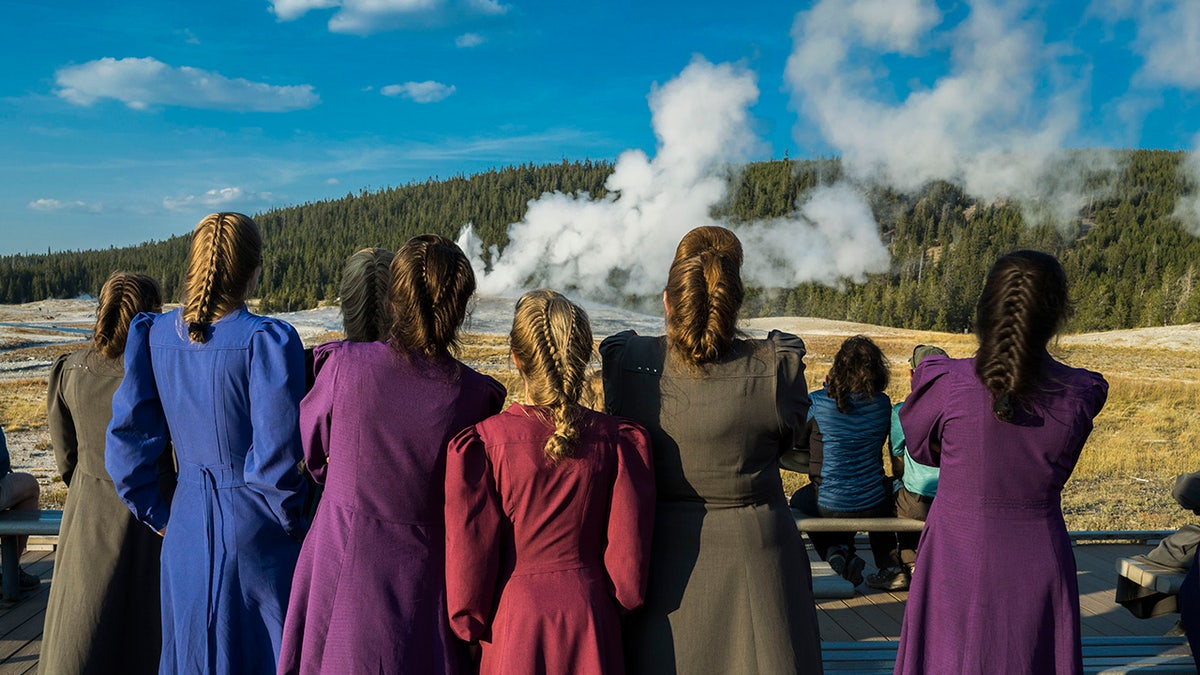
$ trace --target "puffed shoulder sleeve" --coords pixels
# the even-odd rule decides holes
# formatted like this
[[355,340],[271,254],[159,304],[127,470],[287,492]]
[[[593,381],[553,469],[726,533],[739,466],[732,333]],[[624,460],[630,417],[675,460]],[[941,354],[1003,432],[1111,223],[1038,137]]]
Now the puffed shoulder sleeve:
[[776,358],[776,402],[780,436],[780,454],[788,452],[800,441],[804,433],[811,404],[805,374],[805,365],[803,361],[806,351],[803,340],[797,336],[779,331],[771,331],[766,338],[773,344]]
[[944,356],[934,355],[922,360],[913,374],[911,394],[904,402],[898,414],[903,433],[906,451],[917,462],[931,466],[940,466],[940,458],[945,409],[950,400],[950,374],[951,360]]
[[638,335],[634,330],[625,330],[608,337],[601,342],[599,349],[602,361],[602,380],[605,400],[604,404],[605,412],[612,414],[620,414],[621,404],[619,393],[621,378],[622,358],[626,347],[631,339]]
[[156,531],[164,529],[169,519],[169,505],[160,493],[158,462],[167,447],[169,434],[154,375],[150,342],[150,334],[155,315],[143,313],[135,317],[129,328],[124,356],[125,374],[112,399],[112,418],[107,429],[105,457],[106,468],[114,482],[117,494],[138,519]]
[[504,385],[494,378],[485,375],[487,391],[487,408],[489,416],[499,413],[502,409],[507,398],[507,390]]
[[306,484],[298,469],[303,455],[299,424],[299,404],[304,395],[305,379],[303,348],[299,337],[292,325],[266,317],[251,337],[250,348],[249,414],[253,438],[251,450],[246,454],[244,472],[246,485],[264,498],[283,529],[295,538],[302,536],[305,528],[302,512]]
[[631,421],[619,420],[617,451],[617,465],[612,487],[604,562],[611,585],[611,593],[623,610],[632,611],[644,603],[648,575],[651,540],[653,532],[656,493],[649,435],[643,427]]
[[329,457],[330,432],[340,358],[342,342],[331,342],[319,346],[312,350],[312,386],[300,403],[300,436],[307,469],[317,483],[324,484]]
[[69,487],[77,464],[78,446],[76,431],[72,415],[63,395],[63,376],[69,354],[62,354],[54,361],[48,380],[47,403],[47,413],[49,430],[58,470],[65,484]]
[[500,556],[500,531],[503,517],[492,465],[487,453],[485,443],[475,426],[460,431],[448,445],[445,480],[446,569],[446,589],[447,611],[451,628],[460,639],[470,642],[477,641],[486,635],[493,615]]
[[1097,372],[1091,371],[1085,371],[1087,375],[1087,383],[1085,396],[1089,417],[1094,418],[1101,411],[1105,404],[1107,399],[1109,385],[1103,375]]

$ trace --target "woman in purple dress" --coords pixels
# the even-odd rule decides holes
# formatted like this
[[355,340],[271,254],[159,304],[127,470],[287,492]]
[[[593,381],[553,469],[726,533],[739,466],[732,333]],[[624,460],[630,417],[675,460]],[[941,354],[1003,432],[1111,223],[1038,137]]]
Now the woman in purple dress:
[[331,342],[315,349],[316,382],[301,404],[301,430],[308,470],[325,488],[315,521],[300,554],[286,619],[279,673],[459,673],[461,655],[447,625],[444,584],[444,478],[447,442],[459,431],[500,411],[506,392],[498,382],[465,366],[450,355],[476,283],[469,261],[452,241],[433,234],[409,239],[392,260],[390,300],[393,322],[388,342]]
[[[244,303],[256,286],[262,263],[261,235],[254,221],[239,213],[217,213],[203,219],[193,233],[184,285],[184,307],[165,314],[139,314],[130,325],[124,356],[125,375],[112,400],[112,418],[106,438],[106,465],[118,495],[141,522],[164,536],[161,559],[163,635],[160,673],[264,673],[276,668],[285,607],[305,525],[301,511],[305,485],[296,467],[301,459],[297,408],[304,388],[303,351],[299,337],[289,323],[249,313]],[[159,464],[168,446],[168,435],[178,462],[178,486],[169,504],[160,492]]]
[[928,516],[905,613],[895,673],[1082,673],[1079,602],[1075,562],[1061,509],[1060,496],[1107,395],[1107,384],[1100,374],[1059,364],[1045,349],[1067,316],[1069,305],[1065,272],[1054,257],[1037,251],[1018,251],[1000,258],[989,273],[977,309],[978,350],[974,359],[925,358],[914,374],[913,391],[899,414],[910,454],[919,463],[942,467],[938,493]]
[[527,405],[517,404],[455,436],[448,453],[446,483],[447,550],[447,596],[451,627],[461,639],[481,643],[481,673],[569,673],[573,675],[618,675],[624,671],[619,615],[640,606],[645,592],[655,497],[649,436],[641,425],[586,409],[579,402],[594,345],[586,312],[556,292],[544,290],[527,293],[517,302],[511,335],[512,356],[525,382]]

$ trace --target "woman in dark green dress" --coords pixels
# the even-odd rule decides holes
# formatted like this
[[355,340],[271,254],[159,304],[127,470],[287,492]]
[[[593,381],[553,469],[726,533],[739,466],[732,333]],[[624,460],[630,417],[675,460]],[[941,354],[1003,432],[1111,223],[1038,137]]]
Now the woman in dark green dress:
[[[154,279],[139,274],[113,273],[102,287],[92,347],[59,357],[52,367],[47,400],[49,426],[59,471],[69,487],[46,615],[39,670],[56,675],[82,673],[158,673],[161,628],[159,569],[161,537],[135,519],[118,497],[105,466],[105,433],[112,414],[111,397],[123,378],[123,354],[129,323],[137,313],[161,311],[161,290]],[[168,496],[175,484],[170,452],[159,467],[160,490]]]
[[607,338],[601,346],[607,412],[639,421],[651,434],[658,497],[647,596],[644,607],[628,617],[624,634],[629,672],[659,675],[668,673],[766,675],[821,672],[820,642],[807,556],[783,495],[777,460],[804,425],[809,405],[803,365],[804,345],[798,337],[774,331],[762,340],[738,338],[736,323],[744,292],[740,276],[742,249],[735,235],[723,227],[700,227],[687,234],[678,247],[665,289],[666,337],[642,337],[629,330]]

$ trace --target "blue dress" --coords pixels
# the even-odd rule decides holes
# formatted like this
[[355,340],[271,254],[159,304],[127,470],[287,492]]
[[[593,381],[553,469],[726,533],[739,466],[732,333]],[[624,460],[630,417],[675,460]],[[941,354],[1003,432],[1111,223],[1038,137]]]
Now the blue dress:
[[[179,309],[162,315],[141,314],[131,323],[125,354],[125,377],[113,398],[113,417],[107,432],[106,467],[121,498],[141,522],[156,530],[167,528],[160,561],[163,634],[160,673],[267,673],[276,670],[287,601],[304,527],[302,513],[305,484],[297,468],[302,456],[298,423],[298,404],[304,393],[305,377],[301,341],[290,324],[237,309],[211,325],[208,342],[191,343]],[[159,495],[157,462],[169,439],[174,445],[179,471],[177,489],[170,505]]]

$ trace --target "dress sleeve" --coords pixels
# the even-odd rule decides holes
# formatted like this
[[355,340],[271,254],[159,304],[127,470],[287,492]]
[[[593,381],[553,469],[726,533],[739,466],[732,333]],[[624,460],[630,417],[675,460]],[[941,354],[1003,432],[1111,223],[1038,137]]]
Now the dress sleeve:
[[117,494],[138,519],[156,531],[160,531],[168,525],[170,507],[159,491],[158,461],[168,446],[168,429],[154,376],[149,338],[155,315],[139,314],[130,325],[124,356],[125,375],[113,397],[113,416],[107,429],[105,457],[106,468],[114,482]]
[[623,420],[620,424],[617,452],[617,467],[612,488],[604,562],[612,586],[610,592],[624,610],[631,611],[641,606],[644,600],[649,569],[650,546],[653,531],[656,494],[649,435],[645,429],[636,423]]
[[305,530],[302,512],[306,484],[298,468],[303,455],[298,419],[300,401],[304,394],[305,379],[302,342],[293,327],[282,321],[266,319],[251,337],[249,397],[252,445],[245,458],[244,476],[246,485],[264,498],[284,530],[298,539]]
[[64,354],[59,356],[55,361],[48,379],[47,404],[48,425],[58,470],[66,485],[70,486],[72,477],[77,464],[78,444],[76,432],[71,412],[64,399],[62,378],[66,367],[66,361],[69,355]]
[[905,448],[914,461],[930,466],[940,466],[941,443],[945,408],[950,399],[949,383],[950,359],[939,355],[924,358],[915,370],[912,381],[912,392],[905,401],[899,413],[899,417],[905,439]]
[[334,342],[321,345],[312,351],[314,377],[312,387],[300,403],[300,434],[306,468],[317,483],[324,484],[329,457],[330,433],[338,367],[341,342]]
[[598,348],[602,361],[602,381],[604,393],[604,408],[606,413],[620,415],[621,403],[619,395],[621,376],[621,363],[625,348],[630,339],[638,334],[632,330],[626,330],[615,334],[603,340]]
[[493,470],[484,441],[473,425],[464,430],[451,440],[447,453],[445,486],[446,564],[446,600],[450,626],[456,636],[468,642],[476,642],[486,635],[493,615],[500,556],[500,529],[503,517]]
[[[805,435],[811,402],[805,376],[805,366],[803,359],[806,353],[804,342],[797,336],[778,331],[770,331],[767,339],[774,343],[777,363],[776,388],[776,403],[780,437],[779,454],[789,451],[799,443]],[[805,441],[804,447],[809,447]]]

